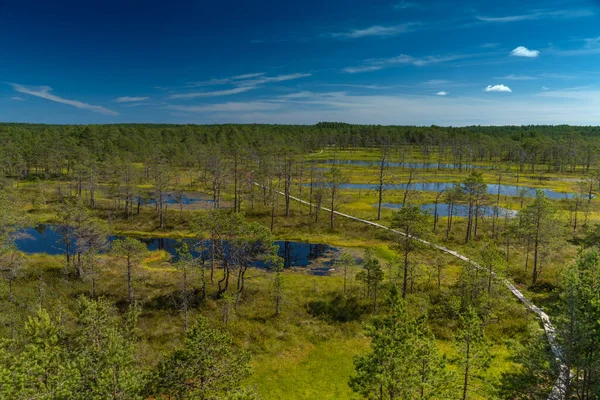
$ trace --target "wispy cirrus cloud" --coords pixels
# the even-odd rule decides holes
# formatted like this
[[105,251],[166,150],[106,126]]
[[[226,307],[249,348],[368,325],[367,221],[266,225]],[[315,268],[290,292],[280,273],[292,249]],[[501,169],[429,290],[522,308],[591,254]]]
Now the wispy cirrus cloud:
[[312,73],[292,73],[294,74],[289,74],[274,76],[262,76],[251,79],[245,79],[238,83],[238,85],[243,86],[256,86],[271,83],[275,83],[303,78],[312,76]]
[[476,85],[476,82],[465,81],[461,81],[441,79],[432,79],[427,81],[426,81],[412,85],[405,85],[405,87],[421,88],[426,87],[424,88],[429,88],[438,89],[442,88],[446,89],[451,88],[456,88]]
[[[195,120],[189,114],[184,114],[187,122],[222,123],[222,122],[311,124],[325,120],[337,120],[351,123],[393,125],[402,124],[427,126],[433,124],[445,126],[548,124],[570,124],[579,125],[596,123],[600,106],[600,95],[592,93],[573,95],[566,101],[554,96],[531,95],[507,96],[437,96],[433,95],[419,96],[402,94],[384,95],[351,94],[343,92],[334,92],[320,93],[310,92],[296,98],[251,101],[232,105],[222,104],[213,106],[217,111],[210,113],[204,108],[200,111],[201,119]],[[271,109],[264,103],[274,103]]]
[[194,87],[214,85],[230,85],[234,88],[214,91],[191,92],[174,94],[167,98],[172,100],[179,99],[186,99],[223,96],[239,94],[260,88],[265,84],[289,81],[311,76],[313,74],[307,73],[299,73],[271,76],[267,76],[263,73],[254,73],[250,74],[239,75],[228,78],[214,79],[209,81],[197,82],[187,87]]
[[420,85],[425,86],[435,86],[446,85],[452,83],[452,82],[448,80],[436,79],[432,79],[434,80],[429,80],[421,83]]
[[433,56],[415,57],[406,54],[402,54],[395,57],[380,59],[372,59],[364,60],[362,65],[347,67],[343,68],[342,72],[353,74],[365,72],[375,71],[394,66],[409,65],[420,67],[435,64],[482,56],[479,54],[462,54],[440,55]]
[[119,115],[118,113],[101,106],[93,105],[76,100],[67,99],[51,94],[52,88],[48,86],[30,87],[19,84],[9,83],[16,92],[41,98],[58,103],[70,105],[77,108],[108,115],[115,116]]
[[378,37],[395,36],[400,34],[414,31],[417,27],[421,25],[420,23],[406,23],[402,24],[389,26],[376,25],[362,29],[356,29],[346,32],[341,32],[331,33],[331,36],[337,38],[346,38],[350,39],[368,37]]
[[168,109],[191,113],[222,112],[241,112],[264,111],[271,111],[280,108],[280,106],[274,103],[268,102],[252,101],[250,102],[231,102],[212,104],[207,105],[189,106],[171,105],[167,106]]
[[543,73],[538,75],[540,78],[555,79],[575,79],[587,76],[587,74],[582,74],[578,76],[577,74],[572,74],[552,73]]
[[502,84],[498,84],[500,85],[489,85],[483,90],[486,92],[512,92],[512,90],[508,87]]
[[261,72],[259,73],[250,73],[234,76],[230,79],[235,80],[243,80],[252,78],[256,78],[264,75],[266,74]]
[[308,91],[300,91],[302,92],[297,92],[278,96],[279,98],[284,99],[295,99],[311,97],[312,96],[312,92]]
[[518,46],[518,47],[512,50],[510,54],[511,56],[520,57],[535,58],[539,56],[540,52],[537,50],[531,50],[523,46]]
[[196,92],[180,94],[177,94],[169,96],[169,99],[186,99],[206,97],[213,97],[230,95],[237,94],[249,91],[254,89],[257,87],[248,86],[243,87],[239,87],[231,89],[225,90],[205,92]]
[[122,96],[124,97],[119,97],[114,100],[115,102],[119,103],[138,102],[139,102],[151,99],[148,97],[138,97]]
[[10,100],[21,101],[25,101],[25,99],[19,96],[15,96],[10,98],[12,99]]
[[534,80],[539,79],[539,78],[535,76],[525,75],[521,75],[509,74],[509,75],[501,77],[496,77],[495,79],[511,80],[520,81]]
[[343,72],[351,74],[376,71],[383,69],[383,66],[358,66],[356,67],[346,67],[342,69],[342,73]]
[[569,49],[559,50],[553,50],[552,53],[556,55],[563,56],[578,56],[585,55],[600,54],[600,36],[593,38],[585,38],[582,40],[584,43],[583,47]]
[[480,21],[494,23],[506,23],[531,20],[548,19],[562,19],[584,17],[593,16],[594,12],[589,9],[584,9],[570,10],[564,9],[566,10],[533,10],[527,13],[514,15],[500,16],[489,16],[477,15],[476,18]]
[[220,85],[235,84],[240,83],[246,80],[260,77],[266,74],[262,72],[257,73],[250,73],[239,75],[234,76],[226,78],[212,79],[207,81],[193,82],[186,85],[186,87],[191,87],[189,88],[198,87],[216,85]]
[[495,48],[499,46],[499,43],[485,43],[479,46],[479,47],[487,49],[490,49]]
[[415,3],[402,0],[394,5],[394,9],[402,10],[405,9],[416,8],[417,6],[417,4]]
[[584,39],[585,44],[586,42],[586,47],[591,48],[593,48],[600,47],[600,36],[593,38],[588,38]]
[[581,100],[593,102],[597,102],[600,98],[600,90],[598,90],[588,86],[589,87],[573,88],[568,88],[560,90],[548,90],[548,88],[544,89],[542,88],[543,92],[538,93],[537,96],[544,97],[563,99],[574,100]]
[[331,83],[333,84],[320,84],[317,86],[339,87],[346,87],[363,89],[380,90],[390,89],[398,86],[400,85],[382,85],[370,84],[372,85],[366,84],[359,84],[341,83],[335,84]]

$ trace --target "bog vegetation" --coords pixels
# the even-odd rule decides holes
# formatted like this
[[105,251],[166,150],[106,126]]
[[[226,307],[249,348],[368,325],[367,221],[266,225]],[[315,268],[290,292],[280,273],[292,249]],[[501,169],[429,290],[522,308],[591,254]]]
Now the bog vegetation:
[[[571,371],[563,399],[600,399],[600,223],[600,208],[595,198],[600,190],[600,128],[560,126],[491,127],[462,128],[358,126],[339,123],[321,123],[314,126],[243,125],[194,126],[148,125],[63,126],[16,124],[0,124],[0,399],[342,399],[547,399],[563,365]],[[561,359],[554,358],[538,319],[499,282],[505,277],[552,317],[562,351]],[[294,267],[293,256],[272,244],[278,239],[333,245],[331,260],[311,253],[309,267]],[[52,254],[27,251],[28,229],[46,225],[59,236]],[[477,261],[478,265],[459,261],[409,237],[436,242]],[[176,252],[148,248],[140,238],[179,238]],[[389,226],[405,235],[372,227],[339,215],[336,211]]]

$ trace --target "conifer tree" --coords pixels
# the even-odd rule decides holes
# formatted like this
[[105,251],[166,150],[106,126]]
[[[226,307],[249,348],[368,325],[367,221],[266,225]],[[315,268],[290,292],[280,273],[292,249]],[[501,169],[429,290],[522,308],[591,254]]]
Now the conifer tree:
[[197,324],[187,331],[184,346],[180,349],[175,351],[159,364],[154,382],[156,394],[178,399],[206,399],[225,398],[244,390],[242,382],[250,375],[249,354],[234,347],[230,337],[209,326],[208,321],[201,317]]
[[368,335],[371,339],[371,352],[355,358],[356,373],[350,378],[349,384],[352,389],[366,398],[374,400],[413,399],[444,399],[449,398],[452,390],[453,376],[446,366],[446,361],[437,348],[434,337],[427,325],[424,317],[413,317],[409,313],[404,302],[400,297],[397,288],[393,285],[388,301],[391,308],[390,313],[381,318],[377,318],[368,326]]

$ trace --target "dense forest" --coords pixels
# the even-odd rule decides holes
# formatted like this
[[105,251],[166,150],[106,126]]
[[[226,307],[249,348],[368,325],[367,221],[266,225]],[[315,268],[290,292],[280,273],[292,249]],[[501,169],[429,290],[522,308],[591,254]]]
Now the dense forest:
[[598,144],[600,140],[600,127],[546,126],[483,127],[479,126],[457,128],[401,126],[366,126],[324,122],[313,126],[255,125],[137,125],[133,124],[115,125],[63,126],[24,124],[1,124],[0,131],[2,145],[0,149],[5,173],[19,175],[27,174],[36,168],[50,174],[57,173],[62,166],[73,167],[89,156],[96,161],[108,161],[115,157],[124,157],[136,162],[148,161],[155,157],[163,157],[171,163],[183,166],[201,163],[210,149],[217,148],[226,153],[240,148],[251,149],[258,154],[276,149],[294,148],[301,153],[334,146],[340,149],[389,146],[399,149],[409,146],[419,148],[426,160],[452,162],[457,164],[475,162],[508,163],[535,171],[536,165],[542,165],[549,170],[564,171],[581,167],[587,169],[597,162]]
[[[557,399],[600,399],[600,287],[600,205],[595,202],[600,189],[600,127],[552,126],[460,127],[368,126],[323,122],[313,126],[259,125],[64,125],[0,124],[0,269],[3,275],[0,297],[0,398],[15,399],[248,399],[267,398],[470,399],[546,399],[554,389],[559,391]],[[557,332],[549,337],[535,314],[507,290],[507,281],[550,315]],[[292,244],[308,243],[307,268],[295,267]],[[473,263],[437,251],[432,243],[466,254]],[[325,259],[315,248],[326,245],[336,250]],[[35,251],[26,246],[32,241],[46,247]],[[378,221],[390,231],[359,220]]]

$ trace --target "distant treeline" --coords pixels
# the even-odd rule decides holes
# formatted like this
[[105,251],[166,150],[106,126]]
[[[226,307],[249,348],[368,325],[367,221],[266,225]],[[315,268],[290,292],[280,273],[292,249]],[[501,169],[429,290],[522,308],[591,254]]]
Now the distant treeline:
[[404,157],[419,157],[427,160],[464,163],[473,162],[508,163],[519,166],[521,170],[571,171],[596,166],[600,147],[600,127],[556,126],[504,126],[438,127],[359,125],[331,122],[322,122],[315,125],[264,125],[258,124],[236,125],[178,125],[156,124],[70,125],[53,125],[10,123],[0,124],[0,164],[6,175],[26,175],[33,170],[54,171],[69,168],[90,157],[102,162],[118,157],[131,162],[144,162],[159,157],[175,165],[190,166],[200,162],[203,155],[214,154],[215,147],[221,154],[241,149],[252,154],[276,154],[294,149],[299,154],[330,147],[342,149],[391,147]]

